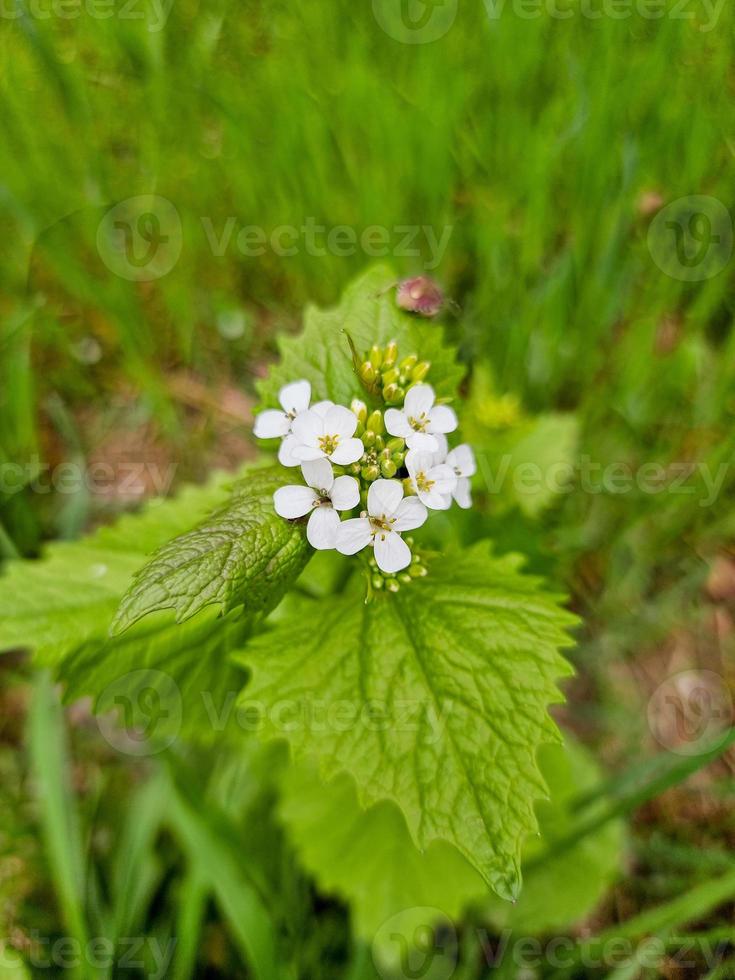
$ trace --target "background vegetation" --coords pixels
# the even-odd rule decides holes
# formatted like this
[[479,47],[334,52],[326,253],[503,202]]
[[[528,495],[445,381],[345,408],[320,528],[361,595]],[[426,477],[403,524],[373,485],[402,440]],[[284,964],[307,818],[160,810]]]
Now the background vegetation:
[[[422,256],[395,254],[399,225],[452,231],[434,275],[456,304],[443,318],[466,363],[475,442],[491,463],[500,450],[549,465],[568,458],[594,470],[593,488],[578,476],[555,500],[493,495],[480,483],[481,515],[446,532],[471,539],[478,525],[568,593],[583,622],[572,658],[578,671],[559,719],[613,775],[594,805],[626,821],[624,858],[603,897],[572,922],[525,925],[538,935],[661,937],[666,951],[654,962],[621,966],[618,976],[735,976],[732,754],[677,753],[708,720],[670,677],[691,668],[716,699],[732,689],[734,569],[731,558],[735,344],[731,261],[698,282],[663,272],[650,245],[650,225],[666,204],[696,194],[733,206],[733,11],[725,4],[713,25],[706,4],[666,5],[661,18],[586,16],[571,2],[567,19],[460,2],[451,29],[432,44],[403,44],[381,29],[369,3],[304,4],[178,0],[166,11],[141,0],[132,16],[60,15],[44,5],[7,4],[0,20],[0,461],[26,466],[25,486],[0,489],[0,553],[4,559],[37,555],[47,539],[71,539],[156,490],[166,491],[253,456],[248,434],[254,382],[274,354],[277,333],[296,330],[305,302],[335,303],[344,285],[371,260],[364,252],[311,254],[300,239],[296,254],[247,256],[236,243],[239,228],[316,225],[390,229],[391,262],[400,275],[423,271],[433,255],[421,234]],[[82,705],[59,715],[53,693],[19,652],[0,660],[0,934],[26,958],[39,936],[180,936],[176,975],[246,976],[252,938],[251,877],[267,899],[270,922],[297,977],[371,976],[370,952],[351,938],[347,909],[300,870],[278,821],[257,817],[273,805],[253,790],[260,761],[175,752],[165,765],[142,763],[110,750]],[[116,202],[146,193],[171,201],[182,227],[180,258],[168,273],[145,283],[116,276],[98,246],[99,223]],[[113,466],[114,478],[73,493],[39,492],[39,475],[64,463]],[[719,943],[722,965],[680,967],[673,938],[692,931]],[[657,741],[647,711],[662,683],[671,683],[684,718]],[[460,929],[463,978],[486,973],[473,911]],[[613,465],[636,474],[648,462],[666,473],[656,491],[601,478]],[[133,488],[122,478],[140,460],[150,465]],[[723,473],[719,493],[708,494],[702,473]],[[232,218],[237,229],[224,248],[212,245]]]

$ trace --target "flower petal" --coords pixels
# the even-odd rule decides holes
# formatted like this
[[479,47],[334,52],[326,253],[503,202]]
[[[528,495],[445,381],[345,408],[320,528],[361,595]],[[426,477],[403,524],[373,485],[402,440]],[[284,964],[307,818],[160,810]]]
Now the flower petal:
[[284,412],[270,409],[260,413],[255,417],[253,429],[254,435],[258,438],[273,438],[285,436],[290,430],[291,426],[291,422]]
[[308,445],[295,438],[294,443],[290,451],[292,457],[296,459],[298,464],[308,461],[313,461],[321,458],[325,458],[325,454],[318,446],[312,445]]
[[434,454],[420,449],[410,449],[407,453],[405,459],[405,464],[410,476],[413,477],[418,473],[422,472],[427,474],[434,467]]
[[457,484],[457,475],[451,467],[445,464],[441,464],[432,468],[428,473],[428,479],[435,485],[431,488],[442,494],[449,495],[453,492]]
[[311,396],[311,386],[309,382],[305,380],[301,380],[282,386],[279,395],[279,401],[285,412],[294,416],[308,409]]
[[428,415],[431,411],[435,401],[435,394],[433,388],[427,384],[416,384],[408,390],[405,397],[404,406],[404,410],[407,416],[417,418],[424,414]]
[[428,430],[431,432],[445,433],[454,431],[458,425],[458,420],[456,414],[453,409],[445,405],[440,405],[433,408],[430,413]]
[[472,505],[472,501],[470,487],[470,480],[464,477],[458,478],[457,486],[454,491],[453,496],[458,505],[463,509],[469,509]]
[[389,434],[400,437],[405,438],[410,435],[413,431],[404,412],[391,407],[385,411],[384,419],[386,428]]
[[439,492],[436,488],[432,487],[430,490],[418,491],[419,500],[428,508],[432,510],[446,510],[450,508],[452,499],[450,494],[445,495]]
[[467,444],[462,444],[451,451],[446,458],[446,463],[452,467],[462,477],[469,477],[475,474],[476,470],[476,463],[474,454],[472,448]]
[[329,408],[331,408],[334,404],[331,400],[325,400],[316,403],[311,406],[310,410],[316,413],[320,418],[324,418]]
[[324,550],[336,548],[337,535],[340,525],[340,520],[337,514],[331,507],[320,506],[315,508],[310,517],[307,526],[307,540],[316,550]]
[[446,436],[442,433],[433,433],[434,437],[439,447],[434,454],[434,465],[438,465],[447,461],[447,457],[449,452],[448,442]]
[[357,438],[348,438],[340,441],[336,449],[329,457],[336,465],[348,465],[358,460],[363,454],[365,450],[364,446],[361,440]]
[[341,405],[332,405],[326,412],[324,419],[324,433],[331,435],[338,435],[343,439],[347,439],[353,436],[358,424],[357,416],[353,412]]
[[320,490],[325,490],[328,494],[334,483],[334,477],[331,465],[326,458],[319,458],[315,459],[311,458],[306,460],[301,464],[301,468],[304,479],[310,487]]
[[359,502],[360,494],[358,481],[352,476],[345,475],[337,477],[331,489],[330,496],[332,505],[335,509],[340,511],[349,510],[356,506]]
[[337,531],[336,550],[343,554],[348,555],[354,554],[366,547],[371,542],[371,526],[368,518],[356,518],[341,522]]
[[293,455],[294,448],[299,444],[297,439],[292,435],[288,435],[283,440],[279,449],[278,456],[279,461],[282,465],[288,467],[300,465],[300,459]]
[[389,517],[394,515],[404,495],[403,487],[400,481],[392,479],[378,479],[373,482],[368,490],[367,507],[370,515],[379,517],[385,515]]
[[299,485],[290,485],[276,489],[273,497],[276,513],[283,518],[292,519],[304,516],[315,506],[316,496],[311,488]]
[[299,442],[309,445],[316,445],[318,438],[324,433],[323,424],[323,420],[315,413],[311,410],[302,411],[293,421],[292,426],[292,432],[297,438]]
[[390,531],[377,534],[375,538],[374,547],[375,558],[379,568],[386,573],[391,573],[399,571],[409,565],[411,561],[411,552],[409,547],[397,533]]
[[406,437],[406,442],[409,448],[415,450],[428,452],[432,454],[437,451],[438,443],[434,435],[426,433],[421,433],[411,430],[411,434]]
[[395,513],[396,519],[393,529],[401,532],[415,529],[421,526],[426,520],[428,516],[426,508],[417,497],[412,496],[404,498],[399,505]]

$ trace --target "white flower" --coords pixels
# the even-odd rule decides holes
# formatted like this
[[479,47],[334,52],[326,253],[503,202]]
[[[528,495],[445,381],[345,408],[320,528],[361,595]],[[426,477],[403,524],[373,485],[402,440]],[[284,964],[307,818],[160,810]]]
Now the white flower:
[[364,454],[364,446],[361,439],[352,437],[359,421],[354,413],[341,405],[323,404],[298,414],[292,424],[291,435],[288,440],[288,455],[298,462],[326,458],[338,465],[347,465],[356,461]]
[[311,511],[307,527],[307,540],[317,550],[335,548],[340,519],[336,512],[350,510],[359,503],[359,486],[357,480],[350,476],[340,476],[335,479],[329,462],[325,459],[302,462],[301,471],[308,486],[296,485],[283,486],[274,492],[274,502],[276,513],[283,518],[292,519],[304,516]]
[[369,545],[373,546],[376,561],[380,569],[387,573],[397,572],[409,565],[411,561],[411,552],[399,533],[422,526],[427,517],[426,507],[415,497],[404,498],[402,484],[397,480],[378,479],[371,484],[367,499],[367,512],[359,518],[344,521],[338,527],[336,549],[343,554],[352,555]]
[[444,463],[435,463],[435,453],[412,449],[406,455],[405,464],[412,482],[413,487],[422,503],[431,509],[440,510],[448,509],[451,505],[451,497],[457,486],[457,477],[452,467]]
[[458,424],[456,414],[450,407],[441,405],[435,407],[435,394],[431,385],[417,384],[410,388],[405,397],[403,410],[388,409],[385,414],[385,427],[391,435],[404,438],[409,448],[433,452],[440,448],[435,434],[453,432]]
[[472,504],[470,485],[470,478],[476,473],[476,464],[474,454],[470,446],[466,444],[462,444],[449,452],[446,458],[446,465],[452,468],[457,478],[457,483],[452,495],[459,506],[464,509],[470,508]]
[[[311,384],[306,380],[300,380],[284,386],[280,389],[278,399],[283,410],[268,409],[258,414],[254,422],[254,435],[258,438],[268,439],[281,437],[282,441],[278,456],[280,462],[286,466],[294,466],[299,464],[300,460],[293,458],[290,451],[293,445],[291,433],[294,420],[301,413],[309,409],[311,394]],[[330,401],[322,401],[311,406],[312,411],[323,413],[334,404]]]
[[470,478],[476,473],[476,464],[473,451],[469,445],[463,444],[449,451],[446,437],[438,434],[439,448],[433,455],[433,462],[435,466],[445,462],[453,471],[457,479],[456,486],[452,493],[453,498],[461,508],[466,509],[470,508],[472,503],[470,487]]

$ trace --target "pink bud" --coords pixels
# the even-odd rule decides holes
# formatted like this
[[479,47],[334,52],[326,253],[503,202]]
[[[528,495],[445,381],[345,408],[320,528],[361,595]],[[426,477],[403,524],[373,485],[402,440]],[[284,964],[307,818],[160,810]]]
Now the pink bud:
[[440,287],[431,278],[420,276],[401,281],[398,285],[397,294],[397,305],[403,309],[427,317],[433,317],[437,315],[444,305],[445,301],[444,295]]

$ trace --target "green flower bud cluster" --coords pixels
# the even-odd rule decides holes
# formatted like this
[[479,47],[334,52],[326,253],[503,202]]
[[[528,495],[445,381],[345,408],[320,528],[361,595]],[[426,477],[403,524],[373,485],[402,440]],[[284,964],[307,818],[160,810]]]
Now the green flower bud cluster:
[[374,396],[381,395],[387,405],[402,405],[408,388],[412,385],[424,381],[428,374],[431,366],[429,361],[419,361],[417,354],[411,354],[399,362],[397,344],[392,340],[384,349],[374,345],[361,361],[353,351],[353,358],[358,376],[368,392]]
[[[368,415],[367,405],[363,402],[355,398],[350,407],[359,420],[355,435],[362,440],[365,450],[364,454],[358,461],[346,469],[349,474],[363,479],[367,484],[379,478],[392,479],[405,461],[406,447],[403,439],[386,435],[383,413],[377,409]],[[368,492],[364,488],[363,497]]]
[[[414,552],[409,566],[399,573],[385,573],[380,570],[373,555],[368,558],[368,573],[370,586],[373,591],[379,591],[398,592],[402,586],[408,585],[415,579],[427,576],[428,570],[420,553]],[[412,551],[415,547],[413,539],[409,537],[405,539]]]

